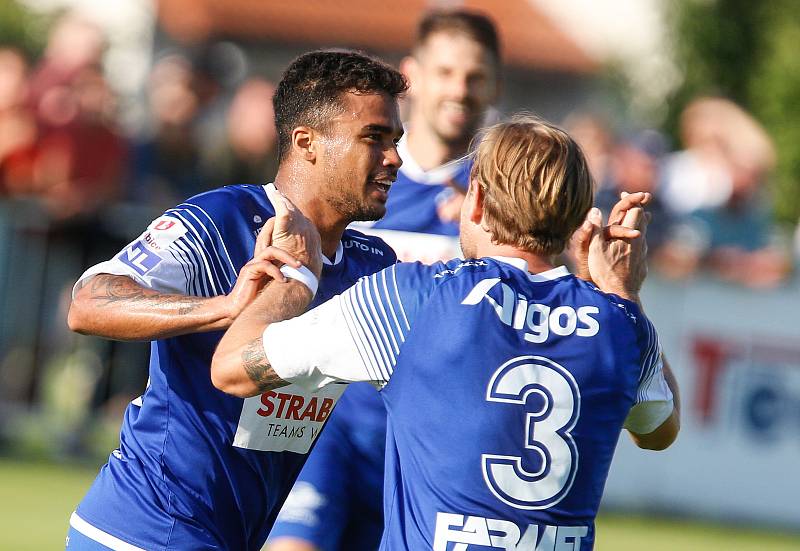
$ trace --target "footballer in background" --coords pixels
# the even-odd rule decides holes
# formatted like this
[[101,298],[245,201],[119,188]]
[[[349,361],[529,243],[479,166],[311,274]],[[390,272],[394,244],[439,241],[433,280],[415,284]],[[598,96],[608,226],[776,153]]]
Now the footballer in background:
[[[410,110],[405,133],[397,148],[403,162],[390,192],[385,217],[375,224],[375,228],[450,235],[458,235],[458,219],[472,164],[465,158],[471,141],[485,119],[487,110],[497,97],[500,72],[500,46],[495,26],[489,18],[479,13],[459,9],[430,12],[419,21],[413,52],[401,62],[401,70],[410,81]],[[383,529],[383,488],[386,412],[379,395],[370,384],[351,384],[338,404],[279,516],[268,541],[268,551],[373,551],[378,547]]]

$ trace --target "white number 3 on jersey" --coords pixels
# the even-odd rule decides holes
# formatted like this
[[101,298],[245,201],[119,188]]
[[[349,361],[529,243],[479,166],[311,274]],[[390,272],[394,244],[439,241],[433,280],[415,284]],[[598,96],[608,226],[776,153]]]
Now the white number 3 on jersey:
[[[526,461],[523,457],[488,454],[482,454],[483,477],[493,494],[505,503],[519,509],[545,509],[561,501],[572,486],[578,467],[578,450],[570,434],[578,420],[580,411],[580,392],[572,375],[560,365],[546,358],[537,356],[521,356],[506,362],[492,376],[487,389],[486,401],[525,405],[530,393],[538,394],[543,405],[540,410],[526,413],[524,448],[530,452]],[[533,473],[525,469],[523,461],[529,465],[540,465]]]

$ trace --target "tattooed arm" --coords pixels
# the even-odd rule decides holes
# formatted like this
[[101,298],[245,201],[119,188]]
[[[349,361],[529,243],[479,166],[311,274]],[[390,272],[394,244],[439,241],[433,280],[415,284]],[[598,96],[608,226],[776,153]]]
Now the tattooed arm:
[[275,373],[265,353],[262,338],[264,331],[269,324],[299,316],[306,310],[313,297],[308,287],[296,280],[288,280],[268,286],[255,300],[233,323],[220,342],[212,360],[211,377],[215,386],[227,393],[242,397],[252,396],[288,384]]
[[229,294],[208,298],[164,293],[144,287],[127,276],[104,274],[99,274],[89,279],[75,292],[68,315],[68,325],[73,331],[119,340],[154,340],[183,334],[226,329],[263,288],[270,278],[283,282],[284,278],[272,260],[300,265],[290,254],[273,247],[266,247],[242,268],[233,289]]
[[208,298],[161,293],[142,286],[127,276],[104,274],[99,274],[88,280],[75,294],[68,315],[68,326],[74,331],[119,340],[153,340],[188,333],[226,329],[232,321],[232,311],[227,306],[227,295]]

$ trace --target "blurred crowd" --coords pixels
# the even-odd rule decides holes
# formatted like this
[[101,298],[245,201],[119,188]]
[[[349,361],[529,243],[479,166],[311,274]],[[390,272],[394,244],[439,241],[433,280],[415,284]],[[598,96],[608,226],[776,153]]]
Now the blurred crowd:
[[787,280],[793,269],[791,235],[774,222],[767,183],[776,163],[775,147],[765,130],[751,115],[729,100],[716,97],[701,97],[690,102],[682,112],[679,124],[682,149],[672,152],[664,135],[653,129],[614,133],[608,120],[589,114],[573,114],[564,123],[587,153],[597,184],[596,204],[607,214],[621,192],[648,191],[654,195],[649,209],[654,215],[647,234],[651,267],[664,277],[681,281],[703,271],[725,281],[756,289],[776,287]]
[[[102,63],[107,39],[97,25],[75,14],[66,14],[52,25],[43,55],[33,60],[14,47],[0,47],[0,307],[16,316],[1,322],[0,376],[6,393],[30,399],[36,387],[34,367],[62,349],[69,338],[63,324],[68,285],[87,267],[116,253],[160,211],[206,189],[233,183],[263,183],[271,180],[277,168],[272,82],[256,75],[234,80],[221,78],[220,62],[209,47],[188,53],[173,49],[155,55],[142,97],[147,117],[134,127],[121,127],[121,99],[105,77]],[[800,252],[800,231],[781,233],[774,224],[767,185],[776,161],[775,147],[762,126],[740,107],[723,98],[698,98],[686,107],[680,119],[680,150],[673,151],[664,135],[654,130],[616,131],[610,120],[578,111],[562,122],[581,144],[589,158],[598,186],[597,203],[606,213],[621,191],[651,191],[655,195],[651,208],[655,215],[648,235],[653,269],[667,278],[682,279],[708,272],[726,281],[755,288],[775,287],[785,283]],[[17,376],[23,365],[31,365],[29,378]],[[7,365],[15,365],[14,377],[8,378]]]
[[[53,23],[42,55],[33,60],[16,47],[0,45],[0,313],[0,401],[25,402],[41,398],[43,373],[50,369],[63,370],[65,364],[80,363],[97,397],[87,399],[103,402],[108,389],[140,391],[148,346],[89,341],[69,333],[64,323],[71,285],[86,267],[113,256],[163,210],[212,187],[235,183],[264,183],[272,178],[277,168],[275,128],[272,103],[273,83],[259,77],[231,79],[220,47],[163,51],[154,58],[141,98],[125,98],[116,92],[104,73],[103,62],[108,40],[99,26],[78,14],[67,13]],[[145,119],[123,125],[124,102],[143,102]],[[110,370],[103,366],[109,357],[114,365]]]

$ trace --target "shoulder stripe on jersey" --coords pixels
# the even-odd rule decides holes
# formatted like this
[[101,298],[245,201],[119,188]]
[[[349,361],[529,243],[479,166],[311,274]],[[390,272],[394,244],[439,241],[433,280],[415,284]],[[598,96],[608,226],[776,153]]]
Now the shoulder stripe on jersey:
[[389,366],[389,361],[383,349],[382,344],[376,337],[374,331],[369,331],[372,329],[373,321],[369,307],[363,297],[365,278],[359,281],[357,285],[353,287],[349,293],[353,296],[353,303],[355,308],[357,324],[366,337],[366,341],[370,349],[381,374],[388,380],[391,369]]
[[196,292],[198,296],[213,296],[217,294],[215,286],[215,281],[208,266],[208,262],[202,252],[197,245],[195,241],[189,239],[181,238],[174,242],[174,246],[182,248],[188,255],[194,259],[194,264],[196,268],[194,280]]
[[397,302],[399,306],[407,330],[410,330],[409,322],[404,309],[399,293],[396,277],[396,264],[391,267],[393,281],[393,285]]
[[189,263],[179,249],[169,248],[167,250],[176,262],[181,268],[184,275],[184,279],[185,283],[183,289],[184,293],[189,294],[189,285],[192,280],[190,273],[191,267]]
[[353,322],[351,313],[342,299],[339,303],[340,310],[343,315],[350,334],[355,336],[355,342],[358,353],[367,372],[371,379],[376,381],[379,380],[375,371],[371,367],[366,354],[363,343],[360,338],[360,337],[353,326]]
[[[401,344],[405,341],[405,335],[400,326],[387,286],[386,274],[386,270],[381,270],[380,275],[381,275],[382,283],[384,294],[387,298],[386,304],[391,313],[394,324],[397,330],[397,334],[400,340]],[[399,348],[398,351],[399,354]]]
[[[192,264],[196,270],[192,281],[194,294],[197,296],[215,296],[216,294],[213,280],[210,281],[211,274],[207,266],[207,261],[193,240],[182,238],[178,238],[173,245],[181,250],[189,257],[193,260]],[[205,270],[202,268],[206,266]]]
[[397,304],[402,310],[402,304],[399,300],[399,292],[392,280],[387,280],[385,270],[380,274],[375,274],[360,279],[356,285],[341,295],[341,302],[348,328],[364,361],[365,367],[371,376],[378,375],[377,380],[388,381],[393,373],[400,351],[400,346],[405,340],[406,333],[398,319],[393,302],[393,295],[398,298]]
[[646,329],[647,333],[647,346],[644,356],[643,354],[642,370],[639,381],[639,387],[637,393],[637,402],[644,400],[648,391],[661,364],[661,352],[660,345],[656,331],[651,322],[645,318]]
[[[227,250],[227,248],[221,233],[212,217],[200,206],[189,203],[185,203],[185,205],[193,207],[197,209],[209,220],[215,231],[219,242],[227,260],[227,264],[230,268],[234,278],[236,277],[236,270],[231,258]],[[206,226],[200,222],[200,220],[192,212],[188,212],[197,219],[198,223],[207,231]],[[231,285],[231,279],[225,274],[228,284]]]
[[[203,262],[208,279],[214,289],[214,295],[222,294],[222,288],[221,281],[217,274],[225,271],[221,266],[215,265],[214,260],[194,223],[190,221],[187,217],[173,209],[170,212],[183,221],[195,239],[187,239],[187,234],[181,238],[185,244],[198,253]],[[208,234],[207,230],[203,228],[204,232]],[[219,261],[218,254],[216,259]]]
[[365,303],[369,309],[370,317],[379,331],[373,332],[380,352],[387,368],[387,374],[390,375],[396,362],[396,354],[392,353],[391,345],[384,328],[384,324],[380,318],[375,303],[381,303],[378,299],[373,300],[370,282],[376,276],[372,275],[364,280],[363,290],[363,294],[366,298]]
[[[181,212],[176,209],[171,209],[170,213],[182,220],[193,236],[195,237],[194,242],[195,248],[199,248],[206,260],[208,274],[220,288],[223,288],[221,276],[225,278],[229,288],[230,284],[226,268],[220,256],[213,244],[213,238],[206,227],[202,225],[195,215],[189,211],[184,209]],[[201,234],[201,230],[207,237],[207,242]]]
[[199,262],[195,255],[179,239],[172,244],[169,249],[176,257],[180,257],[185,263],[188,279],[187,277],[186,289],[188,293],[194,296],[205,296],[199,291],[197,283],[198,278],[197,271],[197,267]]
[[358,315],[352,304],[351,290],[343,294],[341,303],[345,311],[348,328],[355,341],[364,362],[365,367],[376,381],[381,380],[378,367],[372,354],[367,342],[367,337],[362,331],[357,321]]
[[392,327],[382,301],[380,299],[380,293],[378,287],[378,278],[377,274],[373,274],[370,278],[374,295],[376,298],[375,302],[377,303],[384,321],[384,326],[393,346],[395,358],[399,353],[399,347],[397,341],[393,332]]

